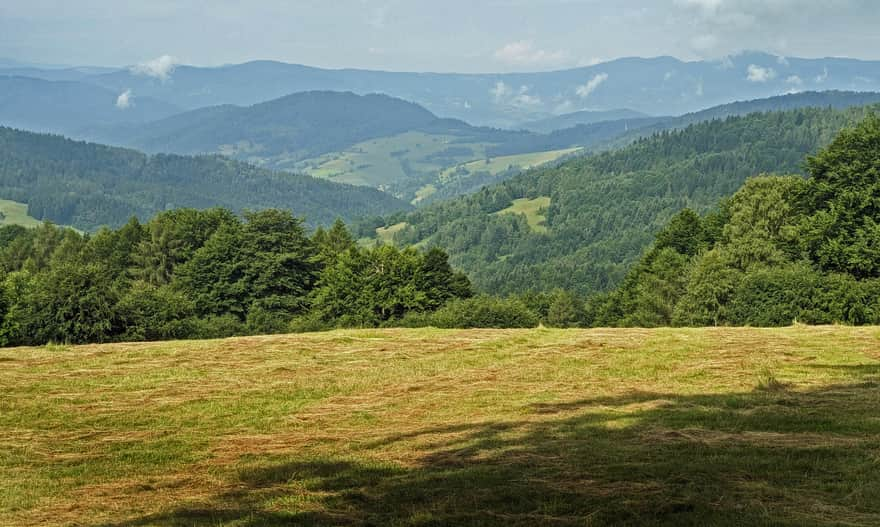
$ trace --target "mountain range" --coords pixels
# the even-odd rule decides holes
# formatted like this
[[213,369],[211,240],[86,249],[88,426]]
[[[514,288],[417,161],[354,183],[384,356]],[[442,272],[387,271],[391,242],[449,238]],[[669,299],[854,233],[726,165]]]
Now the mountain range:
[[[298,92],[318,90],[349,91],[360,94],[382,93],[420,104],[438,116],[465,120],[473,124],[516,128],[534,121],[583,110],[627,109],[650,115],[677,115],[739,100],[754,99],[807,90],[880,91],[880,62],[838,58],[805,59],[750,52],[719,60],[683,61],[671,57],[625,58],[574,69],[534,73],[476,74],[390,72],[352,69],[333,70],[269,61],[258,61],[218,67],[170,66],[157,72],[136,67],[94,72],[74,68],[69,70],[25,68],[28,76],[50,80],[74,80],[112,91],[117,97],[130,92],[131,109],[144,100],[155,99],[186,110],[228,104],[248,106]],[[0,68],[0,75],[23,75],[22,68]]]

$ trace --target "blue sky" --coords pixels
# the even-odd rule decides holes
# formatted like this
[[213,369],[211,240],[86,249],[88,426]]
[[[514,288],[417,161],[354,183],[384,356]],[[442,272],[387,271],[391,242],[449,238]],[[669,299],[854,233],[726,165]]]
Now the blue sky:
[[271,59],[327,67],[354,67],[391,70],[480,72],[531,71],[567,68],[625,56],[671,55],[684,59],[717,58],[743,50],[761,50],[785,56],[841,56],[880,60],[880,7],[876,0],[467,0],[210,0],[1,0],[0,5],[0,57],[43,63],[122,66],[143,63],[161,56],[180,63],[214,65],[258,59]]

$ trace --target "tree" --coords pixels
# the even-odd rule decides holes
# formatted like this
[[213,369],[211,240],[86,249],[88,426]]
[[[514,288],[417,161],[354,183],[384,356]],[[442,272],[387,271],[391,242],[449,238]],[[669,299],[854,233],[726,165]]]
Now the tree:
[[146,232],[143,236],[133,257],[136,264],[135,274],[138,278],[156,286],[170,283],[177,267],[187,262],[206,242],[210,237],[222,227],[239,222],[229,210],[217,208],[199,211],[194,209],[177,209],[160,213],[146,225]]
[[803,194],[804,207],[812,213],[804,221],[801,229],[803,245],[813,260],[824,270],[846,272],[858,278],[880,277],[880,116],[871,115],[855,127],[842,131],[829,146],[807,160],[807,168],[811,177]]
[[686,208],[674,216],[656,236],[655,249],[671,248],[681,255],[695,256],[704,245],[705,235],[702,226],[700,217],[693,210]]
[[564,290],[558,290],[553,293],[548,309],[546,320],[547,325],[551,327],[564,328],[571,328],[583,325],[584,319],[584,307],[582,302],[572,293]]
[[730,201],[729,208],[729,218],[723,229],[722,243],[726,248],[726,254],[739,269],[746,270],[755,265],[779,265],[797,258],[798,236],[798,226],[803,216],[796,202],[798,196],[805,188],[805,180],[796,176],[781,177],[771,176],[762,176],[749,179]]
[[41,344],[47,342],[73,343],[104,342],[110,340],[116,327],[114,307],[119,295],[111,278],[100,265],[93,263],[82,265],[64,262],[45,272],[37,274],[28,286],[12,311],[12,323],[18,326],[24,344]]

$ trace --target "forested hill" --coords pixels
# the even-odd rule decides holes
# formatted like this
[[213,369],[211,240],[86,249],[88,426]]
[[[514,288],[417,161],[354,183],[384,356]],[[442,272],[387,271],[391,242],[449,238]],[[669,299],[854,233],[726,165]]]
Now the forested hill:
[[605,146],[625,145],[640,137],[646,137],[661,131],[680,129],[689,125],[715,119],[723,119],[733,116],[741,116],[761,112],[775,112],[809,107],[843,109],[880,103],[880,92],[862,92],[830,90],[793,93],[771,97],[730,103],[713,107],[676,117],[657,118],[655,122],[647,120],[634,122],[627,133],[621,134]]
[[604,291],[616,285],[672,215],[687,206],[702,212],[714,206],[720,198],[733,194],[748,177],[762,173],[802,173],[803,158],[831,141],[836,133],[880,106],[846,109],[801,109],[787,112],[761,113],[696,124],[676,132],[664,132],[617,151],[572,160],[557,167],[531,171],[467,197],[429,207],[388,220],[399,229],[394,239],[399,243],[430,243],[449,250],[452,263],[468,272],[478,288],[499,293],[530,289],[545,290],[561,287],[582,292]]
[[626,146],[638,139],[664,131],[681,129],[687,126],[715,119],[747,115],[752,113],[781,111],[812,107],[842,109],[880,103],[880,93],[871,92],[833,91],[791,93],[767,98],[742,101],[711,107],[700,111],[679,116],[633,117],[583,124],[556,130],[548,134],[512,137],[490,150],[491,155],[507,155],[531,148],[537,150],[551,150],[570,147],[575,145],[598,151]]
[[99,130],[93,132],[95,139],[155,153],[197,154],[202,153],[224,153],[243,159],[253,156],[261,158],[281,157],[289,161],[296,161],[343,149],[365,140],[393,135],[428,125],[439,118],[417,104],[378,94],[360,96],[349,92],[312,91],[294,94],[246,107],[229,105],[209,107],[184,113],[141,126]]
[[221,206],[237,211],[274,207],[288,209],[314,223],[328,223],[339,217],[349,219],[366,215],[384,214],[409,208],[407,204],[374,189],[339,184],[306,176],[274,172],[215,156],[190,157],[173,155],[147,156],[137,151],[69,140],[59,136],[31,133],[0,127],[0,198],[28,203],[31,216],[88,230],[104,225],[119,226],[133,215],[147,219],[160,211],[177,207],[203,208]]

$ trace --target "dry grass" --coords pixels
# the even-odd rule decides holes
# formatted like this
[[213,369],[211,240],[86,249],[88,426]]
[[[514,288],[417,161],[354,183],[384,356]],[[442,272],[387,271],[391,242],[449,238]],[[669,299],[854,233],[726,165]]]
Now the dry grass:
[[775,330],[741,329],[653,330],[368,330],[222,340],[0,350],[0,525],[751,525],[880,525],[880,331],[876,328],[798,327]]

